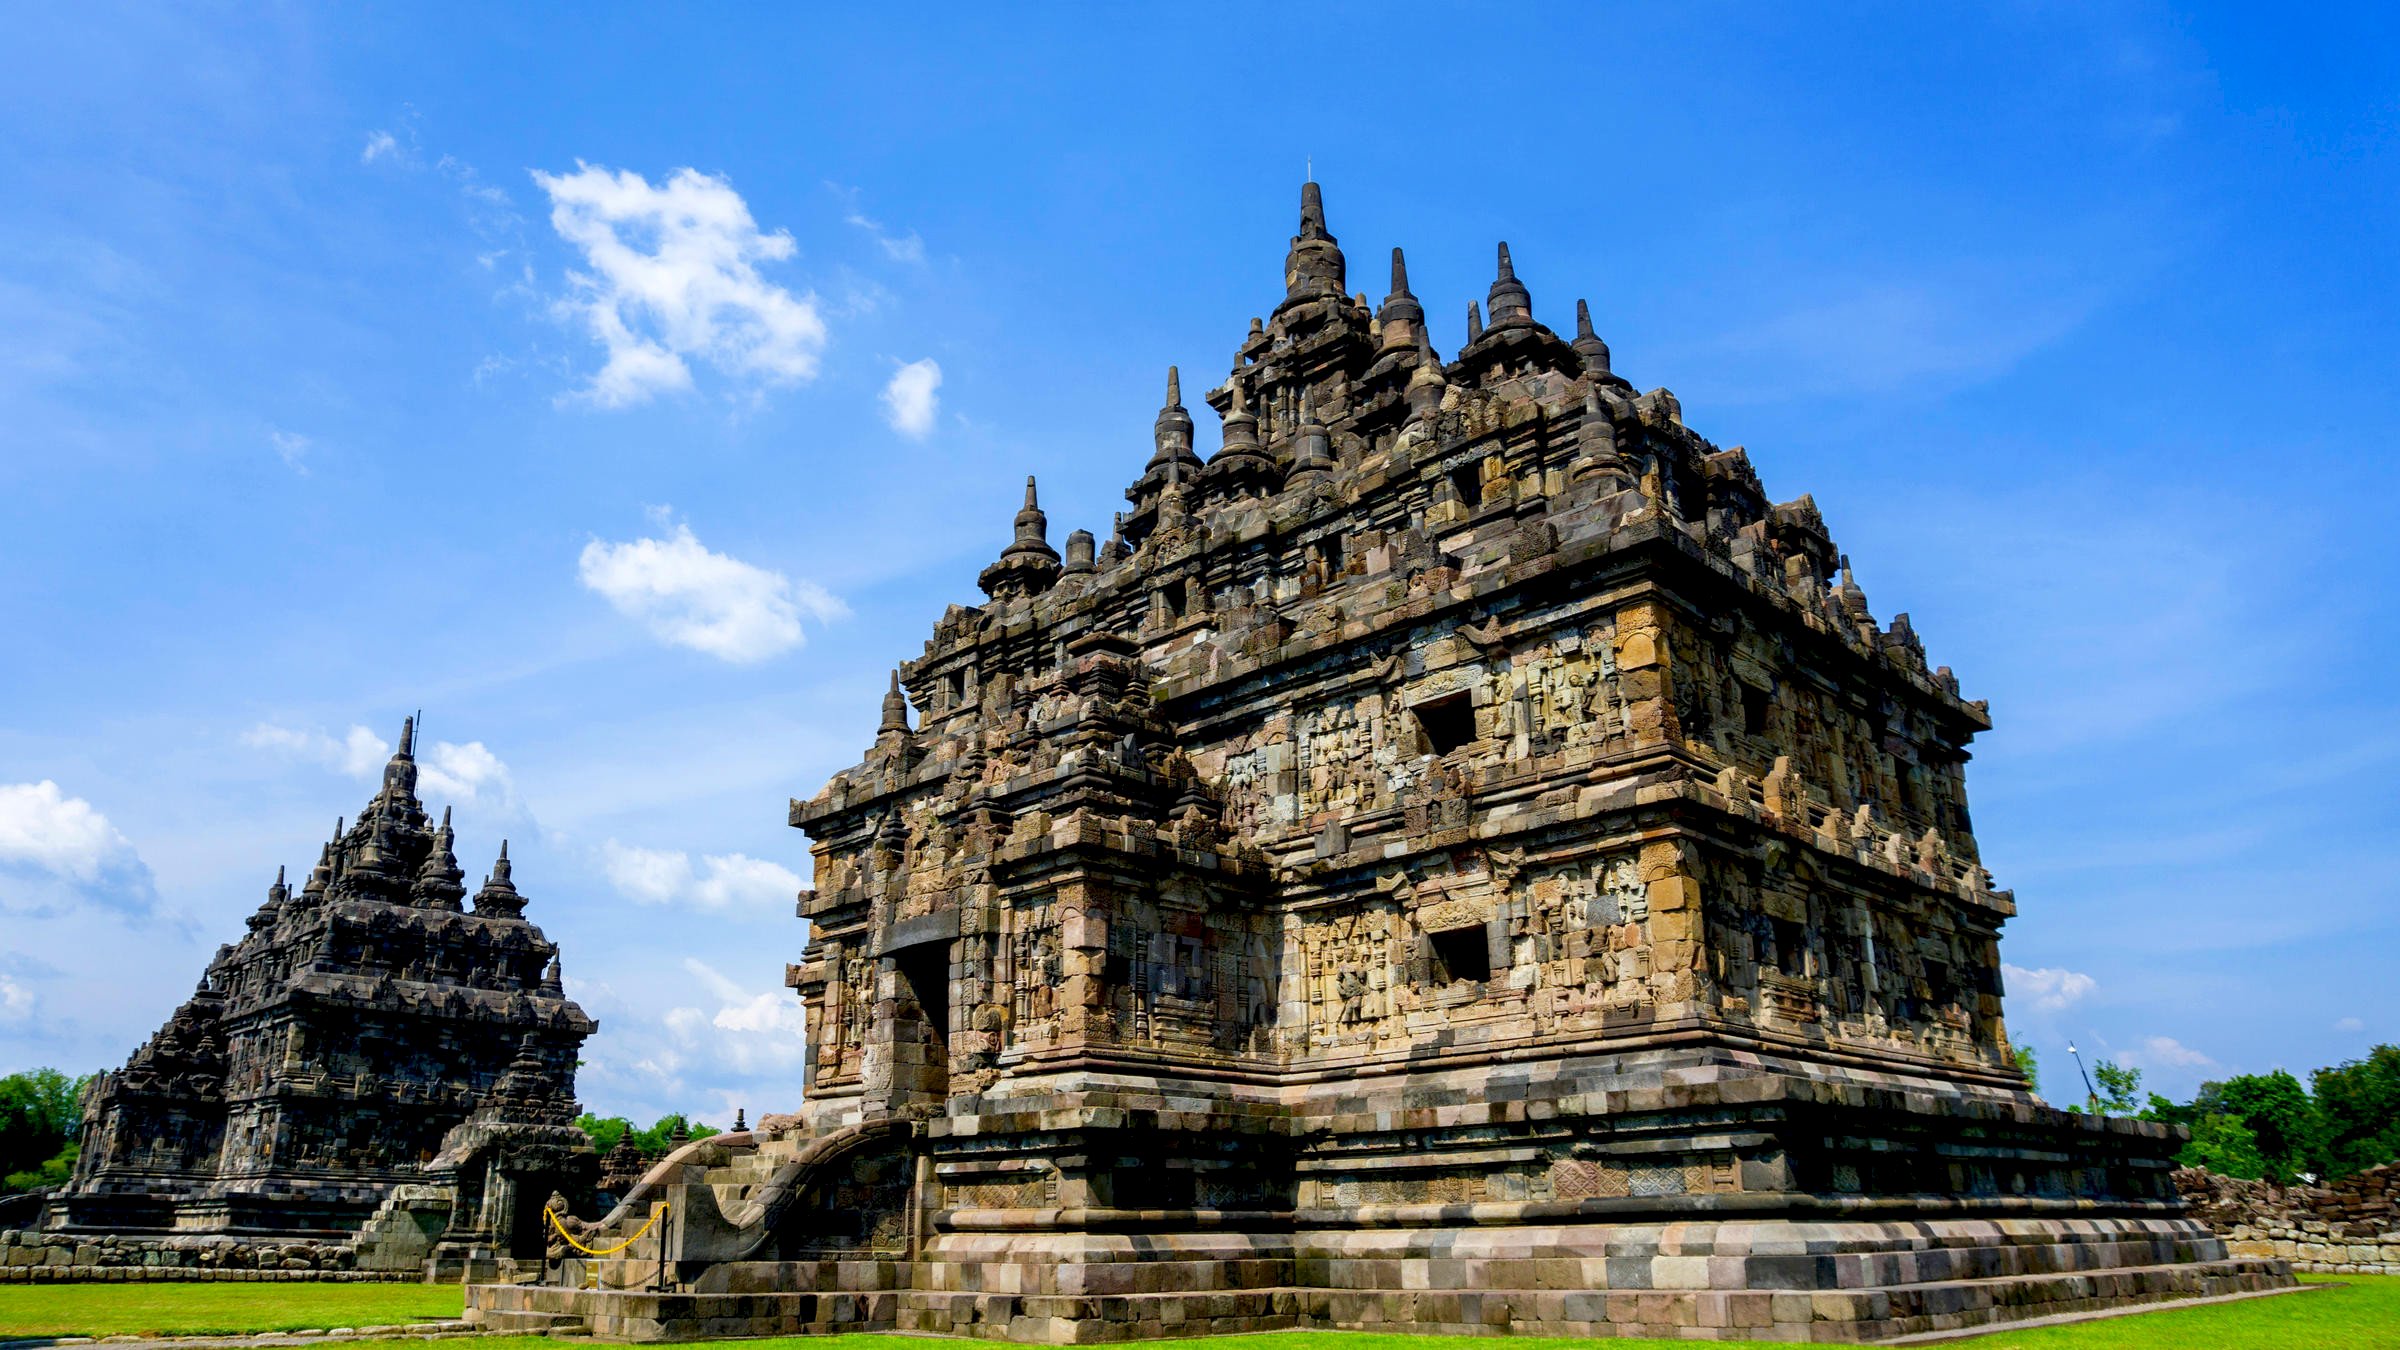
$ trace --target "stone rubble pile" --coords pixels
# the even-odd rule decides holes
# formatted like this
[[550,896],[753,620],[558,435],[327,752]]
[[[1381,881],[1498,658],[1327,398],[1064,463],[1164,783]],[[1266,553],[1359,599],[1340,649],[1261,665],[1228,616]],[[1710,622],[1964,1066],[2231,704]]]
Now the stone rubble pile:
[[2278,1186],[2274,1183],[2227,1177],[2199,1168],[2179,1168],[2172,1176],[2195,1216],[2224,1238],[2233,1255],[2277,1258],[2290,1262],[2295,1269],[2325,1273],[2400,1274],[2400,1163],[2387,1163],[2325,1185]]

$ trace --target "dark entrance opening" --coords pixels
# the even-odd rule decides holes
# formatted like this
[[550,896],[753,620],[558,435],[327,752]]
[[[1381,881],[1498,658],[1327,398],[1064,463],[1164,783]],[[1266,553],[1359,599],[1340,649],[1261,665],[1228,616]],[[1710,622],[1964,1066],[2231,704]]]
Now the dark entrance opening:
[[549,1227],[543,1212],[548,1199],[548,1190],[536,1183],[542,1179],[532,1176],[515,1177],[508,1255],[518,1260],[539,1262],[545,1259]]
[[1475,718],[1470,695],[1460,692],[1418,704],[1411,710],[1425,739],[1430,754],[1447,754],[1475,740]]
[[1448,476],[1461,504],[1471,510],[1480,507],[1483,497],[1483,487],[1480,463],[1473,463],[1452,470]]
[[896,953],[893,958],[907,995],[921,1015],[915,1021],[919,1055],[899,1054],[896,1069],[914,1069],[912,1085],[921,1091],[946,1096],[950,1043],[950,993],[949,942],[931,942]]
[[1479,926],[1427,934],[1435,981],[1442,983],[1462,981],[1484,982],[1490,978],[1491,970],[1489,947],[1486,930]]

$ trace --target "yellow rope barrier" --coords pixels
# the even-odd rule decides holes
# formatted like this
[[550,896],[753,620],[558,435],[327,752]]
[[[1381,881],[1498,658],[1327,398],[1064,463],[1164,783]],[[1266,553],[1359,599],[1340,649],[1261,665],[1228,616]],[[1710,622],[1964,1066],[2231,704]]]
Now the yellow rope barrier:
[[545,1208],[544,1212],[561,1238],[577,1250],[594,1257],[605,1257],[622,1251],[641,1239],[668,1211],[668,1201],[659,1201],[654,1203],[650,1219],[638,1230],[623,1242],[603,1250],[596,1250],[585,1246],[564,1228],[559,1219],[557,1211]]

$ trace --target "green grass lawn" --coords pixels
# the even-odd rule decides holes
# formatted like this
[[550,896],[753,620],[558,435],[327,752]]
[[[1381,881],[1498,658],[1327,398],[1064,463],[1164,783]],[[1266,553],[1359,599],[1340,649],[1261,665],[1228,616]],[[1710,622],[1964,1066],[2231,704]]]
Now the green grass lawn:
[[[33,1335],[198,1334],[379,1325],[459,1316],[462,1295],[449,1285],[193,1284],[0,1286],[0,1337]],[[2334,1289],[2045,1328],[2000,1331],[1957,1344],[1980,1350],[2396,1350],[2400,1350],[2400,1276],[2301,1276],[2308,1283],[2339,1283]],[[1147,1343],[1148,1350],[1492,1350],[1494,1339],[1339,1332],[1291,1332]],[[919,1337],[844,1335],[740,1342],[744,1350],[903,1350],[926,1343]],[[1583,1341],[1527,1337],[1510,1339],[1545,1350],[1662,1350],[1695,1342],[1636,1340]],[[462,1343],[477,1350],[555,1350],[560,1343],[539,1337],[492,1337]],[[425,1343],[342,1341],[343,1348]]]
[[462,1315],[463,1293],[458,1287],[415,1284],[329,1283],[166,1282],[162,1283],[0,1285],[0,1337],[24,1336],[146,1334],[195,1335],[393,1325],[425,1320],[454,1319]]

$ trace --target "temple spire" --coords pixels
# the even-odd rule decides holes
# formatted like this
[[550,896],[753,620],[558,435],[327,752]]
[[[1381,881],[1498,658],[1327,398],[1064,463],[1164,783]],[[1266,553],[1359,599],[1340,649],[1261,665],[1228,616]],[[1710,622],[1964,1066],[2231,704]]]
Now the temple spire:
[[1155,451],[1148,464],[1145,479],[1171,471],[1196,470],[1201,463],[1193,450],[1194,422],[1182,402],[1178,367],[1169,365],[1165,400],[1154,424]]
[[503,919],[522,919],[526,901],[513,884],[507,840],[503,840],[492,870],[474,899],[474,913],[479,916]]
[[1261,448],[1258,418],[1249,409],[1240,384],[1235,382],[1223,420],[1221,449],[1209,462],[1205,472],[1212,489],[1226,496],[1240,496],[1247,492],[1271,490],[1276,476],[1275,460]]
[[1587,301],[1579,298],[1576,303],[1577,329],[1571,347],[1582,356],[1586,373],[1605,376],[1611,373],[1609,347],[1594,331]]
[[1529,325],[1533,322],[1529,292],[1517,278],[1507,242],[1500,242],[1497,247],[1497,274],[1487,297],[1490,325],[1494,330]]
[[1467,318],[1467,341],[1470,345],[1480,339],[1485,331],[1483,318],[1480,306],[1477,302],[1470,301]]
[[405,718],[398,745],[385,768],[380,790],[362,820],[391,818],[411,829],[421,829],[424,822],[423,812],[416,796],[417,770],[413,753],[419,715]]
[[1014,519],[1015,539],[1003,558],[1012,555],[1038,556],[1054,563],[1058,560],[1058,554],[1046,541],[1047,516],[1039,506],[1036,478],[1028,475],[1023,506]]
[[895,733],[905,735],[910,732],[908,701],[901,685],[899,670],[895,668],[891,673],[889,687],[883,699],[881,722],[878,729],[878,736]]
[[1312,180],[1303,185],[1300,227],[1287,252],[1286,269],[1287,294],[1284,306],[1308,299],[1324,297],[1339,299],[1346,297],[1345,260],[1334,236],[1326,228],[1320,186]]
[[1391,351],[1414,347],[1424,326],[1424,313],[1421,305],[1409,288],[1404,255],[1400,246],[1392,249],[1390,290],[1377,313],[1379,329],[1378,344],[1380,350]]
[[1411,374],[1405,395],[1412,421],[1430,416],[1438,409],[1447,386],[1446,373],[1431,345],[1429,335],[1421,332],[1419,336],[1417,362]]
[[1036,479],[1028,475],[1023,508],[1015,515],[1013,543],[979,576],[979,585],[994,599],[1008,599],[1020,594],[1032,594],[1047,590],[1060,574],[1059,553],[1046,542],[1047,515],[1039,508]]
[[463,885],[464,873],[456,861],[450,809],[446,806],[444,814],[413,885],[411,899],[421,907],[452,912],[459,912],[465,892]]
[[1286,483],[1320,482],[1329,477],[1334,468],[1328,428],[1319,420],[1312,387],[1303,387],[1299,410],[1299,421],[1295,431],[1294,461]]

